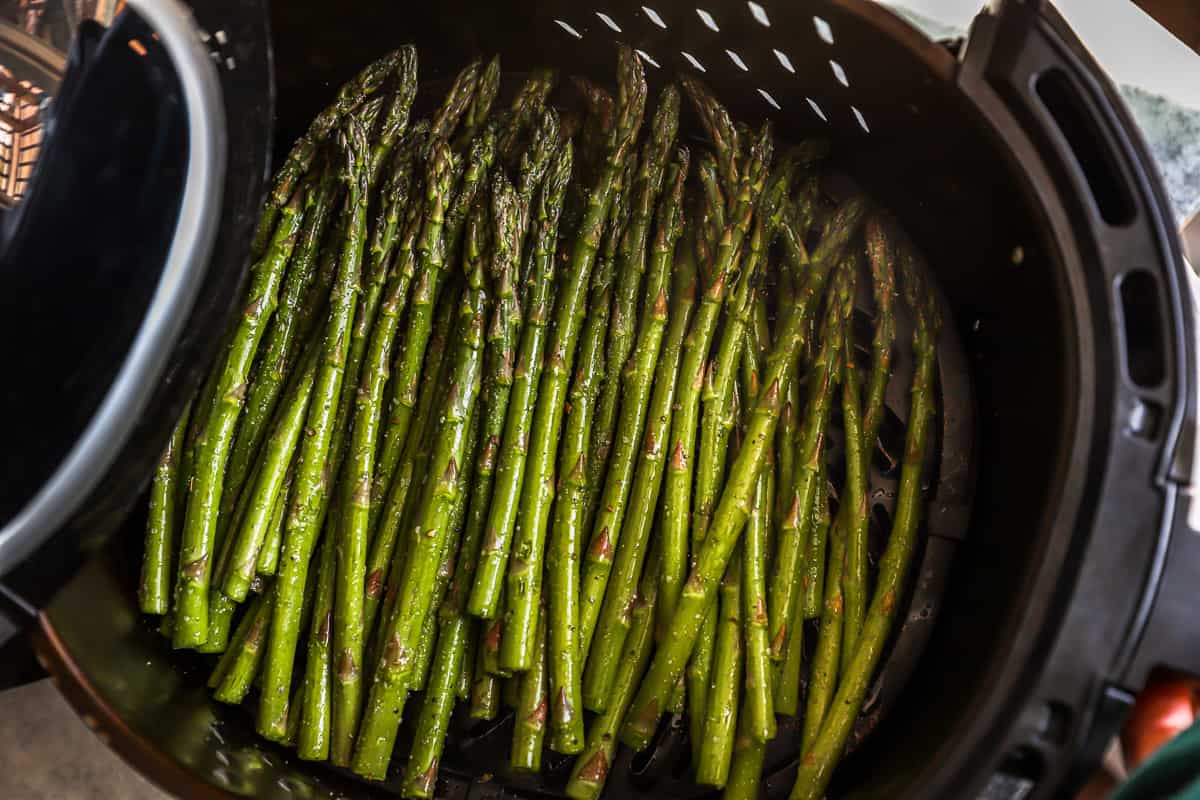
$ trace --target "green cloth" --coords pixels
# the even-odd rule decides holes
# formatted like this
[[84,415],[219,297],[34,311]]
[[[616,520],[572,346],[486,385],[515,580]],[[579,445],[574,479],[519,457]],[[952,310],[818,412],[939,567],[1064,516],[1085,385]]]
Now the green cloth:
[[1114,793],[1111,800],[1200,800],[1200,721],[1166,743],[1149,759],[1131,775],[1129,779]]

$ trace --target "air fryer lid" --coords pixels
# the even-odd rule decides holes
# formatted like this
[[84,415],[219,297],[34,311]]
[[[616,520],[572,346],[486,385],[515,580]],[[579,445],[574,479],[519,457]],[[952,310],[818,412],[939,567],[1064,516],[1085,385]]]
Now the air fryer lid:
[[[823,135],[834,143],[834,165],[893,213],[926,256],[951,306],[978,403],[975,505],[954,492],[930,498],[926,525],[929,544],[950,541],[968,529],[933,636],[895,708],[841,770],[831,794],[868,793],[895,797],[970,796],[985,784],[999,796],[1056,796],[1074,765],[1087,766],[1142,674],[1128,643],[1150,663],[1159,655],[1146,633],[1159,617],[1162,568],[1183,537],[1172,535],[1179,482],[1179,433],[1193,406],[1191,318],[1183,298],[1177,244],[1169,235],[1165,204],[1144,149],[1102,75],[1058,19],[1039,3],[1001,2],[978,20],[958,59],[879,6],[859,0],[823,0],[786,4],[711,2],[699,10],[683,3],[607,2],[597,10],[560,0],[515,4],[448,1],[435,5],[280,3],[274,12],[281,143],[291,141],[323,104],[329,89],[404,40],[419,45],[423,82],[445,79],[468,58],[499,51],[509,73],[547,64],[607,81],[614,40],[628,41],[642,52],[659,83],[677,71],[701,72],[738,118],[773,117],[781,140]],[[45,620],[44,652],[74,702],[114,733],[113,745],[173,790],[200,796],[214,787],[264,796],[388,793],[302,763],[254,736],[242,711],[213,705],[201,687],[203,671],[180,671],[159,637],[136,619],[132,562],[144,519],[131,519],[122,539],[63,592]],[[448,744],[439,796],[522,796],[538,787],[508,775],[480,776],[485,760],[462,733]],[[673,776],[638,775],[634,763],[616,796],[672,794]],[[786,794],[791,778],[783,755],[765,782],[769,797]],[[942,462],[942,485],[970,486],[970,464]],[[943,442],[961,418],[948,413],[941,422]]]
[[[180,0],[137,0],[114,18],[82,21],[72,41],[60,83],[48,76],[65,26],[55,13],[28,18],[9,57],[14,80],[37,81],[44,100],[37,114],[42,127],[39,157],[25,153],[18,202],[0,217],[0,362],[9,381],[0,397],[0,430],[7,458],[0,459],[0,576],[21,605],[41,606],[78,565],[82,536],[101,541],[120,521],[146,482],[174,419],[211,357],[243,272],[266,165],[270,130],[242,124],[227,136],[224,107],[226,100],[262,118],[270,107],[264,12],[256,3],[212,3],[206,14],[220,19],[213,36],[199,29]],[[43,54],[41,72],[30,67],[27,53]],[[112,14],[103,3],[87,13]],[[238,77],[222,88],[222,76]]]

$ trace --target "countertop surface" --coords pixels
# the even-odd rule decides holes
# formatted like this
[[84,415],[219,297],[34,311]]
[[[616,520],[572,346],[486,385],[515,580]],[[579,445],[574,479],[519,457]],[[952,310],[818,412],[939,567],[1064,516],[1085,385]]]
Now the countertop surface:
[[144,779],[126,764],[83,724],[49,680],[44,680],[0,693],[0,783],[0,797],[9,800],[163,800],[169,796]]

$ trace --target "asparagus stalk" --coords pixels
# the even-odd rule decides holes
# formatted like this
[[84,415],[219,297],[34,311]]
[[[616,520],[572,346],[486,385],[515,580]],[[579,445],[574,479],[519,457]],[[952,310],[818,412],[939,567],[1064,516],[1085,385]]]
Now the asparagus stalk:
[[[831,301],[824,325],[825,338],[813,367],[806,416],[800,431],[801,441],[794,477],[800,527],[795,536],[780,539],[770,588],[769,607],[772,658],[782,660],[798,586],[797,576],[805,555],[805,544],[810,532],[811,510],[819,489],[817,480],[826,426],[829,418],[833,393],[840,375],[849,315],[852,310],[852,299],[839,295],[836,302]],[[852,292],[855,273],[853,261],[843,266]]]
[[454,141],[454,149],[458,152],[466,151],[489,117],[493,104],[498,93],[501,74],[501,65],[499,56],[495,56],[488,63],[481,73],[470,104],[466,110],[461,123],[461,127]]
[[433,798],[435,789],[438,765],[444,747],[445,739],[456,698],[456,682],[462,668],[468,638],[471,632],[471,620],[464,615],[458,614],[451,618],[443,620],[439,634],[437,651],[433,664],[432,680],[426,691],[414,743],[409,755],[403,788],[403,796],[411,798]]
[[829,533],[829,559],[824,590],[824,603],[818,640],[810,670],[807,702],[802,737],[802,752],[807,752],[816,739],[837,685],[839,662],[843,647],[843,621],[844,599],[842,578],[845,564],[845,533],[840,527],[834,526]]
[[[733,272],[755,208],[765,183],[767,166],[772,152],[769,129],[765,128],[755,145],[755,161],[739,186],[735,205],[729,214],[716,256],[717,261],[709,270],[711,281],[705,290],[685,342],[680,374],[685,383],[681,384],[675,416],[672,422],[672,452],[679,455],[675,460],[686,465],[684,470],[672,470],[664,492],[664,522],[675,529],[665,535],[669,538],[687,537],[677,527],[685,522],[692,505],[692,471],[699,472],[691,455],[696,444],[701,390],[704,382],[705,363],[714,337],[728,285],[733,282]],[[701,650],[688,672],[687,691],[693,744],[698,746],[707,705],[708,667],[716,621],[715,614],[708,614]],[[693,552],[698,552],[706,532],[692,527]]]
[[[435,314],[426,357],[429,366],[423,374],[414,427],[405,448],[405,456],[396,470],[371,543],[366,569],[366,581],[364,591],[364,631],[375,631],[380,602],[384,600],[385,588],[395,583],[399,576],[390,569],[393,557],[404,553],[404,547],[397,548],[405,507],[413,481],[416,453],[423,433],[429,431],[439,391],[439,371],[450,335],[456,305],[455,298],[448,296],[441,298]],[[381,463],[386,454],[386,442],[380,457],[380,471],[387,468]]]
[[522,334],[502,434],[496,442],[499,454],[488,505],[484,507],[481,486],[480,503],[472,505],[486,515],[485,533],[481,541],[476,574],[467,607],[472,615],[487,619],[496,617],[516,516],[517,500],[521,492],[534,407],[543,368],[547,318],[555,291],[555,251],[560,219],[563,193],[572,173],[573,153],[568,143],[557,157],[551,176],[543,188],[537,202],[529,275],[532,281],[527,297],[528,315]]
[[[467,520],[458,548],[457,565],[453,570],[448,590],[439,611],[440,625],[431,681],[427,686],[414,744],[409,756],[405,789],[409,797],[432,798],[438,765],[443,749],[462,674],[470,675],[471,660],[468,651],[476,627],[465,612],[467,596],[474,575],[478,545],[482,527]],[[482,435],[483,414],[477,411],[471,421],[482,429],[475,436],[480,451],[476,464],[473,485],[478,483],[479,470],[490,459],[487,443],[477,441]],[[462,496],[467,496],[464,485]],[[461,476],[464,482],[468,472]]]
[[[645,272],[652,217],[663,185],[664,175],[678,129],[680,100],[678,89],[669,83],[661,94],[646,140],[643,144],[637,178],[632,188],[633,206],[629,224],[622,237],[606,357],[606,372],[596,412],[592,459],[588,460],[589,483],[599,488],[606,470],[616,431],[617,411],[622,399],[622,377],[633,349],[638,328],[636,317],[640,290]],[[588,518],[594,513],[596,497],[591,495],[588,506]]]
[[480,83],[481,67],[480,61],[476,60],[470,63],[457,74],[441,105],[433,115],[431,129],[431,142],[447,143],[476,98],[476,91]]
[[498,142],[498,152],[505,163],[513,160],[520,134],[528,126],[534,115],[542,109],[557,80],[556,72],[551,69],[538,69],[533,72],[519,90],[511,105],[504,128]]
[[724,800],[758,800],[760,793],[759,788],[766,752],[766,744],[745,733],[744,726],[746,717],[742,716],[743,728],[739,732],[734,744],[731,766],[722,796]]
[[367,182],[367,134],[361,122],[352,119],[349,134],[341,137],[347,155],[348,203],[352,215],[332,294],[324,338],[322,360],[316,377],[292,492],[275,591],[277,595],[264,668],[262,701],[259,708],[257,728],[267,738],[278,740],[286,734],[287,707],[299,631],[297,615],[311,557],[322,523],[324,500],[332,476],[326,461],[337,420],[336,411],[344,373],[366,228]]
[[[745,690],[742,714],[744,721],[742,731],[756,741],[765,742],[775,738],[776,728],[771,659],[769,654],[766,576],[770,530],[770,512],[774,491],[774,475],[773,452],[768,449],[768,461],[759,476],[749,520],[746,525],[743,542],[742,611],[745,645]],[[746,360],[753,365],[746,387],[748,403],[755,404],[759,392],[758,375],[762,366],[757,347],[746,347]]]
[[300,349],[298,345],[307,332],[299,330],[304,304],[320,305],[328,291],[328,283],[317,281],[317,262],[321,242],[337,197],[336,174],[332,164],[326,164],[319,179],[309,182],[303,189],[305,196],[304,226],[300,234],[280,290],[278,307],[266,332],[232,448],[229,458],[222,495],[222,515],[227,516],[237,503],[261,446],[267,436],[289,372]]
[[[495,137],[483,134],[473,143],[458,194],[449,208],[446,187],[451,165],[449,149],[442,143],[436,146],[430,165],[424,225],[417,250],[420,258],[410,301],[405,343],[397,362],[392,380],[394,389],[388,424],[379,458],[379,474],[373,478],[372,502],[377,514],[384,514],[383,505],[389,491],[394,495],[397,470],[417,405],[419,382],[432,331],[434,314],[444,274],[446,251],[454,248],[461,227],[495,156]],[[398,506],[403,507],[405,494],[397,496]],[[381,525],[377,517],[368,527]],[[456,263],[451,252],[450,264]]]
[[[814,533],[803,565],[804,573],[801,578],[805,592],[804,598],[798,598],[793,605],[793,617],[789,630],[784,659],[778,673],[775,691],[775,712],[794,717],[799,713],[801,694],[801,678],[804,644],[804,621],[820,614],[813,615],[809,610],[808,596],[815,584],[821,600],[818,609],[824,604],[824,584],[830,523],[826,467],[823,458],[818,477],[818,494],[812,511],[810,524]],[[815,574],[809,572],[810,566],[816,564],[821,569]],[[789,513],[798,513],[798,505],[794,504]],[[798,520],[787,523],[794,528],[798,526]]]
[[936,339],[941,320],[912,261],[901,261],[906,299],[913,308],[917,321],[914,337],[916,364],[912,386],[912,401],[892,532],[882,558],[876,588],[856,647],[851,669],[845,673],[818,736],[801,760],[796,781],[790,794],[790,800],[816,800],[823,795],[860,710],[891,629],[897,609],[897,601],[912,560],[921,512],[921,478],[930,437],[929,427],[936,409],[933,395],[936,361]]
[[623,45],[619,51],[618,80],[619,84],[618,119],[608,144],[606,164],[596,180],[565,274],[566,279],[557,300],[555,327],[548,369],[540,385],[534,414],[528,474],[523,482],[519,517],[515,539],[515,557],[508,574],[508,619],[502,644],[501,665],[513,669],[527,669],[531,663],[538,605],[540,599],[546,526],[554,489],[554,461],[564,410],[563,404],[574,362],[576,345],[583,316],[583,296],[596,255],[616,176],[641,122],[645,102],[646,86],[641,62],[631,49]]
[[[463,460],[464,468],[459,470],[456,494],[447,525],[449,532],[435,579],[434,604],[426,615],[409,688],[414,691],[425,691],[436,644],[440,647],[439,620],[444,614],[440,611],[448,599],[447,593],[458,570],[456,557],[460,549],[466,510],[468,491],[474,480],[474,465],[478,456],[480,430],[483,423],[478,408],[472,410],[468,423],[467,444]],[[458,676],[448,676],[456,682]]]
[[731,763],[734,739],[739,714],[738,699],[743,667],[742,614],[742,551],[740,546],[734,553],[721,584],[719,624],[707,711],[695,774],[697,783],[720,788],[725,785]]
[[477,646],[470,700],[469,715],[472,719],[487,720],[495,719],[499,712],[500,698],[500,677],[488,671],[485,662],[485,648],[484,639],[488,633],[480,627],[480,640]]
[[656,548],[651,554],[641,580],[631,616],[631,626],[607,710],[593,718],[588,733],[585,749],[576,760],[566,787],[566,795],[577,800],[596,800],[602,792],[615,756],[617,745],[617,734],[641,678],[649,661],[654,642],[654,618],[658,592],[660,555]]
[[[663,362],[674,362],[671,367],[661,366],[662,370],[670,369],[675,376],[668,381],[661,370],[655,379],[655,397],[651,399],[652,409],[659,409],[662,402],[667,404],[666,418],[652,411],[650,418],[661,426],[660,440],[668,447],[669,456],[659,488],[659,493],[667,494],[664,485],[680,479],[690,479],[690,466],[681,440],[670,439],[674,424],[677,399],[684,391],[683,352],[685,339],[690,328],[698,287],[694,240],[697,235],[694,231],[691,241],[680,246],[676,251],[675,276],[667,337],[663,349]],[[674,613],[687,568],[688,548],[688,509],[665,503],[659,529],[662,557],[654,639],[661,641]],[[642,513],[635,510],[630,519],[640,520]],[[656,493],[650,507],[658,501]]]
[[261,546],[256,564],[256,573],[258,577],[274,576],[277,570],[285,515],[288,506],[295,473],[295,457],[286,470],[283,483],[277,495],[269,524]]
[[[671,625],[634,700],[621,732],[621,739],[636,749],[643,749],[648,743],[691,653],[720,581],[749,513],[751,499],[757,476],[765,461],[765,451],[774,437],[780,403],[781,382],[786,380],[787,366],[806,338],[805,319],[793,308],[782,328],[769,357],[764,390],[755,406],[747,431],[745,442],[733,465],[707,537],[685,586]],[[814,260],[820,263],[837,260],[857,226],[862,212],[860,203],[851,199],[832,220]]]
[[[546,524],[554,489],[554,458],[563,416],[563,402],[574,360],[574,351],[582,316],[582,292],[594,262],[617,171],[640,126],[645,104],[646,87],[640,59],[627,48],[620,49],[618,120],[609,143],[609,158],[593,192],[567,273],[568,284],[563,291],[557,311],[555,337],[547,378],[540,388],[534,421],[532,470],[524,486],[516,540],[516,558],[508,571],[508,619],[501,651],[501,665],[514,670],[527,669],[531,663],[538,602],[540,598]],[[584,600],[581,606],[582,647],[585,653],[590,635],[587,606],[587,572],[583,581]],[[655,306],[665,316],[665,285],[655,296]]]
[[461,490],[458,479],[459,465],[464,463],[468,424],[479,391],[484,319],[488,298],[484,289],[482,269],[476,268],[470,276],[461,312],[461,334],[455,352],[447,400],[435,442],[429,480],[425,482],[414,529],[418,532],[404,566],[403,591],[397,598],[395,609],[388,621],[383,650],[376,665],[352,763],[355,773],[378,779],[384,777],[399,724],[419,635],[433,600],[435,574],[449,535],[448,522],[456,498]]
[[587,462],[596,401],[604,368],[604,341],[610,320],[613,262],[599,257],[592,274],[587,316],[577,357],[578,367],[569,398],[560,458],[561,483],[547,555],[551,647],[550,696],[554,699],[551,747],[558,752],[574,754],[583,746],[583,729],[581,689],[582,658],[579,631],[579,567],[586,510]]
[[297,183],[308,171],[319,147],[334,130],[340,120],[380,88],[401,58],[401,51],[393,51],[365,68],[352,79],[341,87],[333,103],[314,118],[307,131],[294,145],[276,175],[254,235],[251,250],[252,259],[258,260],[267,250],[281,210],[293,194]]
[[268,529],[275,516],[275,506],[304,425],[315,379],[320,348],[318,341],[309,347],[263,453],[260,468],[248,497],[246,515],[237,527],[230,562],[222,584],[223,593],[235,602],[243,602],[257,570],[259,554]]
[[196,446],[192,481],[181,539],[178,580],[176,587],[173,644],[176,648],[201,646],[207,638],[209,588],[224,470],[238,419],[244,402],[250,369],[256,351],[276,306],[279,286],[303,216],[299,204],[300,196],[295,194],[284,209],[278,227],[266,255],[254,267],[246,306],[225,355],[213,405]]
[[717,158],[718,173],[732,195],[736,195],[736,188],[744,177],[739,173],[738,156],[741,145],[741,137],[727,110],[704,84],[693,77],[688,76],[681,79],[681,85],[688,95],[701,119],[702,124],[713,144],[713,150]]
[[547,666],[546,615],[544,609],[538,617],[534,660],[530,670],[520,676],[518,703],[515,710],[515,720],[510,760],[513,769],[535,773],[541,770],[541,756],[545,733],[548,708],[547,691]]
[[[863,417],[863,444],[868,466],[883,419],[885,394],[891,370],[892,347],[895,337],[894,303],[896,250],[888,239],[881,220],[877,215],[867,220],[865,228],[869,261],[872,273],[874,297],[876,309],[876,327],[873,341],[871,371],[867,386]],[[905,251],[904,258],[912,258],[911,251]]]
[[[343,501],[345,515],[336,531],[338,541],[336,574],[337,590],[334,607],[333,651],[336,655],[332,704],[332,761],[341,767],[349,763],[362,702],[362,678],[367,561],[369,538],[370,498],[384,390],[388,379],[393,345],[413,274],[411,257],[391,268],[382,291],[382,303],[370,335],[354,417],[349,462],[343,481],[346,493]],[[384,229],[398,228],[400,197],[392,195]],[[444,174],[433,170],[428,183],[440,198],[448,192]],[[385,272],[384,260],[391,247],[385,242],[379,248],[380,256],[374,270],[378,273]],[[436,208],[436,197],[429,205]]]
[[[664,469],[664,447],[670,428],[678,363],[687,322],[675,322],[663,347],[663,329],[667,324],[667,308],[654,308],[654,315],[642,323],[646,336],[639,342],[634,361],[637,369],[644,370],[643,381],[654,388],[644,415],[645,433],[636,462],[636,471],[628,497],[629,513],[621,523],[613,514],[614,525],[622,525],[620,541],[595,627],[596,636],[588,657],[583,699],[586,707],[602,711],[607,703],[628,628],[627,617],[632,604],[637,578],[641,575]],[[651,269],[651,284],[663,297],[672,262],[688,267],[686,258],[675,262],[674,253],[682,228],[682,201],[689,160],[688,150],[681,147],[668,170],[668,191],[658,211]],[[680,281],[684,292],[692,295],[673,303],[676,313],[687,318],[694,299],[694,272]],[[586,591],[589,574],[586,566],[583,576]],[[649,340],[658,337],[659,347]],[[587,566],[597,563],[589,558]]]
[[841,673],[848,670],[856,641],[865,616],[867,585],[868,515],[867,498],[867,456],[862,436],[861,402],[858,371],[854,363],[854,346],[852,338],[847,336],[842,364],[843,386],[842,398],[846,453],[846,479],[842,490],[839,520],[846,547],[845,565],[842,577],[844,600]]
[[297,737],[297,751],[300,758],[307,760],[326,760],[330,754],[332,669],[331,634],[335,590],[336,542],[330,530],[322,538],[316,586],[303,680],[304,691],[301,710],[301,721]]
[[234,646],[227,650],[210,681],[210,687],[215,689],[214,698],[221,702],[236,705],[243,701],[260,666],[274,599],[273,593],[269,591],[263,595],[253,597],[234,638]]
[[180,461],[190,418],[192,402],[189,401],[176,423],[157,465],[152,486],[139,590],[139,606],[143,613],[164,615],[169,608],[170,576],[175,546],[176,529],[178,525],[176,502],[181,493],[180,482],[188,479],[179,473]]

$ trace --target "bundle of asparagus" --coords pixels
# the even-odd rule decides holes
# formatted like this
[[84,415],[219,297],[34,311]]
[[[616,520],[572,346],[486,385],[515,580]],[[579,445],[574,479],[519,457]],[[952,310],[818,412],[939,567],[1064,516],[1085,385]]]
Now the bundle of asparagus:
[[[803,715],[804,744],[794,799],[822,797],[880,660],[908,571],[921,512],[921,473],[929,443],[938,316],[915,255],[858,196],[834,204],[819,191],[824,144],[807,142],[777,154],[771,128],[745,129],[695,80],[681,83],[711,149],[695,154],[679,142],[681,92],[668,85],[644,127],[647,90],[640,62],[630,49],[619,51],[616,95],[580,79],[583,112],[561,113],[550,105],[555,73],[536,71],[501,109],[499,60],[467,66],[429,119],[409,122],[417,85],[416,52],[404,47],[365,69],[313,123],[279,170],[259,227],[247,297],[210,377],[177,424],[155,474],[139,598],[177,647],[221,654],[209,683],[219,701],[242,704],[256,685],[260,734],[373,779],[385,779],[404,710],[419,697],[417,733],[403,774],[406,797],[431,798],[453,708],[463,699],[476,719],[497,716],[502,695],[514,708],[512,767],[538,771],[543,747],[578,757],[566,791],[577,799],[600,795],[619,741],[644,749],[666,711],[689,714],[697,781],[741,799],[754,797],[776,714]],[[867,573],[867,474],[882,418],[893,347],[897,264],[904,298],[914,316],[916,365],[897,512],[873,588]],[[870,277],[876,329],[865,384],[849,325],[856,282]],[[825,439],[837,401],[845,421],[845,476],[833,521]],[[810,659],[803,658],[803,623],[818,616],[821,632]]]

